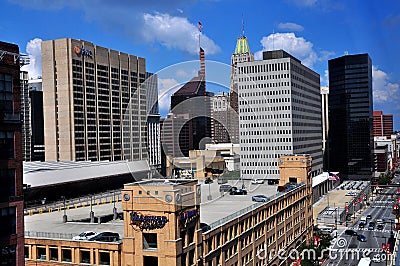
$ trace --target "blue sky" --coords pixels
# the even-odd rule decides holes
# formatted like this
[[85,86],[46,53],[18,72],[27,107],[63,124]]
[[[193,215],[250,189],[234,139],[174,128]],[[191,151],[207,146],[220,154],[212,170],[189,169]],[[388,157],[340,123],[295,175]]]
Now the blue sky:
[[[32,76],[41,75],[40,48],[40,41],[68,37],[90,41],[98,45],[140,56],[146,58],[147,71],[160,73],[160,94],[167,96],[160,100],[160,107],[165,114],[168,105],[167,97],[174,89],[194,75],[198,64],[186,62],[198,59],[197,48],[198,42],[197,22],[203,23],[201,42],[206,52],[207,66],[207,77],[229,74],[230,58],[242,29],[242,16],[244,17],[245,33],[253,53],[258,59],[262,50],[283,48],[321,75],[321,85],[327,85],[327,60],[346,54],[369,53],[373,63],[374,91],[374,109],[394,114],[395,129],[400,129],[400,74],[397,62],[400,62],[400,2],[395,0],[369,1],[354,0],[350,1],[316,0],[249,1],[224,0],[155,0],[151,1],[131,0],[0,0],[2,15],[0,19],[0,40],[18,44],[22,52],[31,55],[32,63],[26,68]],[[208,89],[216,91],[229,85],[229,78],[215,77]],[[223,65],[224,72],[212,72],[210,62],[218,66]]]

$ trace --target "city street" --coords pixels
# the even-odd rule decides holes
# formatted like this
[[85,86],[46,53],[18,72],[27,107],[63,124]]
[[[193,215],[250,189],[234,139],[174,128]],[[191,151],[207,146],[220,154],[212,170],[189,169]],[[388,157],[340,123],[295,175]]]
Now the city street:
[[[367,207],[363,213],[356,218],[354,223],[349,225],[348,227],[340,228],[332,234],[334,238],[332,242],[335,243],[331,247],[333,250],[330,257],[323,265],[327,266],[358,265],[359,260],[364,257],[368,257],[371,258],[371,265],[386,265],[386,260],[388,257],[382,250],[382,244],[387,243],[387,242],[392,232],[397,239],[397,232],[391,230],[394,226],[395,216],[392,212],[394,200],[391,195],[377,195],[369,207]],[[363,229],[359,227],[361,217],[365,217],[371,215]],[[391,193],[395,194],[398,188],[388,188],[381,191],[384,193],[391,194]],[[377,224],[378,226],[377,219],[384,219],[383,229],[378,231]],[[358,235],[349,235],[344,232],[349,229],[354,230]],[[366,240],[365,242],[359,241],[361,235],[365,236]],[[368,228],[370,222],[375,222],[374,228]],[[372,260],[375,255],[376,260]],[[337,239],[335,237],[337,233]]]

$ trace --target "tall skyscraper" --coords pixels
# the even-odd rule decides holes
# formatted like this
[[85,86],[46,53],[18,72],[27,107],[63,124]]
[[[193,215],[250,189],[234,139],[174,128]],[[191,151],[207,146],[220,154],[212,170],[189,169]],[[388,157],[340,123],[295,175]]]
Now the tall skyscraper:
[[327,148],[328,137],[329,127],[329,119],[328,115],[329,111],[328,107],[328,103],[329,87],[327,86],[321,86],[322,106],[322,143],[323,161],[324,171],[328,171],[328,153],[329,155]]
[[384,115],[382,111],[373,111],[373,135],[374,137],[385,136],[390,139],[392,134],[393,134],[393,115],[391,114],[385,114]]
[[372,79],[372,63],[368,54],[359,54],[355,55],[347,55],[333,59],[328,61],[329,73],[329,155],[328,169],[331,171],[339,171],[342,178],[347,179],[370,179],[372,175],[373,161],[372,157],[373,143],[373,125],[372,120],[373,116]]
[[23,147],[22,150],[23,161],[44,161],[45,157],[44,142],[44,133],[43,110],[43,101],[42,80],[41,78],[35,79],[29,79],[28,72],[24,71],[21,71],[21,107]]
[[21,113],[21,95],[20,72],[20,60],[19,47],[16,45],[0,41],[0,151],[0,239],[0,265],[15,265],[20,266],[24,265],[24,214],[22,166],[22,138],[21,121],[20,117]]
[[241,177],[245,179],[260,179],[279,180],[278,160],[281,155],[290,154],[308,154],[312,156],[312,164],[311,173],[314,177],[323,171],[321,107],[320,80],[319,75],[307,67],[301,64],[299,60],[282,50],[263,52],[263,60],[249,62],[237,63],[237,80],[239,96],[239,113],[240,125],[239,129],[240,135]]
[[90,42],[67,38],[42,42],[44,110],[45,138],[46,160],[66,161],[99,160],[143,160],[148,158],[147,149],[147,118],[146,89],[143,85],[146,77],[146,70],[145,59],[106,48],[97,46]]
[[200,46],[200,69],[198,72],[198,76],[193,78],[174,93],[171,97],[171,102],[170,113],[164,121],[162,128],[162,143],[165,154],[172,157],[183,156],[189,156],[189,150],[205,149],[205,144],[211,143],[211,97],[215,94],[206,91],[205,64],[204,51]]
[[229,95],[225,93],[220,93],[213,96],[211,100],[211,131],[212,141],[215,143],[230,143],[230,136],[228,130],[230,123],[228,112],[229,112],[230,103],[229,99],[230,99]]
[[148,144],[149,160],[149,164],[156,169],[160,170],[161,166],[161,155],[160,132],[160,119],[158,99],[158,78],[157,74],[146,72],[146,79],[145,84],[147,95],[147,115],[148,137]]
[[231,79],[229,99],[230,101],[230,107],[228,110],[228,130],[230,142],[235,143],[239,143],[239,123],[238,86],[237,82],[238,78],[238,74],[237,69],[238,63],[247,62],[254,62],[254,55],[251,53],[248,41],[244,34],[244,28],[242,28],[242,36],[237,39],[235,50],[231,57]]

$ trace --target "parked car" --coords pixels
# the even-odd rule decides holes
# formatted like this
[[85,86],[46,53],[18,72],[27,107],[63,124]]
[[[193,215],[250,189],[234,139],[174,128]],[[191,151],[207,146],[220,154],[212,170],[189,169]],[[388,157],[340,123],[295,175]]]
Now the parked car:
[[379,224],[383,224],[385,221],[385,219],[379,218],[381,219],[377,219],[376,222]]
[[370,215],[371,214],[367,215],[367,219],[371,219],[373,217]]
[[269,201],[270,198],[264,195],[254,195],[256,196],[252,196],[252,201],[259,202],[265,202]]
[[359,240],[361,242],[366,242],[367,240],[367,239],[363,234],[362,236],[361,234],[357,236],[357,240]]
[[208,177],[209,178],[206,178],[204,182],[205,184],[209,184],[213,183],[213,180],[212,179]]
[[88,239],[93,237],[99,233],[92,231],[85,231],[83,232],[78,235],[73,237],[72,240],[88,240]]
[[111,242],[115,242],[119,240],[120,240],[119,234],[118,233],[110,232],[102,232],[89,239],[87,240],[94,241]]
[[230,191],[230,195],[247,195],[247,191],[243,189],[235,189],[237,190],[232,190]]
[[251,182],[251,184],[263,184],[264,182],[264,180],[262,179],[252,179]]
[[232,186],[228,184],[222,184],[224,185],[220,185],[219,190],[221,192],[229,192],[233,190],[237,190],[237,187]]
[[320,228],[319,231],[320,229],[321,233],[328,233],[330,234],[334,231],[330,228]]
[[380,224],[377,225],[376,229],[379,230],[383,230],[384,226],[384,225],[380,223]]
[[217,179],[217,183],[220,184],[224,184],[228,182],[228,180],[224,178],[220,177],[218,178]]
[[208,231],[212,229],[211,228],[208,224],[204,223],[200,223],[200,227],[203,233]]
[[351,229],[347,229],[346,231],[345,229],[345,234],[347,235],[356,236],[359,234],[357,232]]

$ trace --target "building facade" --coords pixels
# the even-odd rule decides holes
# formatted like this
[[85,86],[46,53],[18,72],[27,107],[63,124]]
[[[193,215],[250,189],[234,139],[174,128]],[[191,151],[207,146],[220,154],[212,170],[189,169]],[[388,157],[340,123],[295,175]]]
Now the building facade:
[[20,60],[19,47],[11,43],[0,42],[0,147],[1,152],[0,159],[0,175],[1,177],[0,186],[0,262],[4,265],[15,265],[20,266],[24,265],[24,212],[22,166],[22,145],[21,106]]
[[160,131],[160,119],[158,99],[158,78],[157,74],[146,72],[146,79],[145,84],[147,95],[147,118],[148,136],[148,140],[149,164],[155,169],[160,170],[161,166],[161,154]]
[[51,40],[42,42],[44,123],[45,127],[45,148],[46,160],[58,161],[107,160],[115,161],[120,160],[142,160],[148,158],[147,145],[147,116],[146,89],[143,85],[146,77],[146,70],[145,59],[106,48],[98,46],[90,42],[65,38],[66,39]]
[[316,176],[322,172],[323,164],[322,143],[321,106],[320,81],[319,75],[302,64],[299,60],[282,50],[263,52],[263,60],[238,64],[238,78],[240,133],[240,141],[241,177],[245,179],[268,179],[276,182],[280,177],[278,159],[282,154],[309,154],[313,157],[312,176]]
[[345,179],[362,179],[369,180],[372,176],[372,172],[373,164],[372,160],[373,140],[373,120],[372,75],[372,63],[368,54],[358,54],[356,55],[347,55],[333,59],[328,61],[329,73],[329,157],[328,167],[329,171],[336,171],[340,172],[341,177]]
[[211,135],[213,143],[230,143],[230,136],[228,131],[230,122],[229,117],[230,96],[225,93],[220,93],[213,96],[211,102],[212,100],[211,107]]
[[24,71],[21,71],[21,104],[22,126],[22,131],[23,141],[22,152],[24,161],[44,161],[45,157],[44,138],[43,104],[42,79],[29,79],[28,72]]
[[[311,243],[313,232],[311,160],[309,155],[280,156],[279,163],[281,176],[280,185],[292,184],[290,189],[275,193],[265,202],[252,202],[246,207],[207,225],[202,222],[203,216],[209,215],[212,208],[202,211],[206,206],[200,204],[203,191],[197,180],[170,179],[159,179],[147,180],[126,184],[122,191],[123,229],[123,237],[121,241],[102,242],[92,241],[75,241],[59,237],[40,238],[34,235],[25,240],[26,265],[44,264],[55,265],[65,262],[76,264],[140,266],[174,265],[178,266],[203,265],[211,266],[220,265],[291,265],[292,261],[287,252],[299,249],[302,245]],[[43,216],[52,214],[43,212]],[[113,230],[111,226],[106,230]]]
[[393,115],[391,114],[385,114],[384,115],[382,111],[373,111],[373,135],[374,137],[385,136],[389,138],[390,138],[394,131],[393,130]]
[[237,39],[235,50],[231,57],[231,71],[230,96],[229,100],[230,102],[230,107],[228,110],[228,129],[230,140],[230,142],[237,144],[240,143],[239,132],[239,107],[238,84],[238,63],[247,62],[254,62],[254,56],[251,52],[247,39],[244,35],[244,30],[242,36]]

